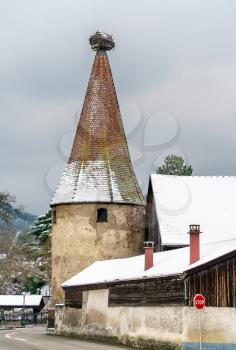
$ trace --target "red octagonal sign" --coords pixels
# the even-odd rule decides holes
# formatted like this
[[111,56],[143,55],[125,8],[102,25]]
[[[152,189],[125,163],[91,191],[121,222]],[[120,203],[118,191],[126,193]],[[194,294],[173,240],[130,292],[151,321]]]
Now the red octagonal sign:
[[205,297],[201,294],[196,294],[193,299],[193,303],[195,308],[198,310],[203,310],[205,307]]

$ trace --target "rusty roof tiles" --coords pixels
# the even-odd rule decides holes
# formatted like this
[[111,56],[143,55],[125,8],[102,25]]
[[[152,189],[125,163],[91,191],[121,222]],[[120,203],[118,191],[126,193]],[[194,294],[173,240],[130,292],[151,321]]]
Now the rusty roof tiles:
[[144,199],[133,170],[117,98],[108,58],[106,52],[100,50],[96,54],[80,118],[68,163],[62,177],[51,204],[53,205],[65,203],[97,202],[122,203],[144,205]]

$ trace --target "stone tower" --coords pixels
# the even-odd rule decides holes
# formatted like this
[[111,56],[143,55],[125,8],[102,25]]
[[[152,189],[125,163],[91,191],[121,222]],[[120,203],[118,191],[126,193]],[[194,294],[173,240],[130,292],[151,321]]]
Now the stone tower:
[[63,290],[60,288],[60,284],[92,263],[97,260],[127,257],[139,254],[142,250],[144,237],[144,200],[133,170],[130,158],[109,62],[106,51],[114,47],[112,36],[98,32],[89,38],[91,46],[96,53],[79,122],[68,162],[51,204],[53,220],[52,233],[52,291],[53,303],[59,303],[63,301]]

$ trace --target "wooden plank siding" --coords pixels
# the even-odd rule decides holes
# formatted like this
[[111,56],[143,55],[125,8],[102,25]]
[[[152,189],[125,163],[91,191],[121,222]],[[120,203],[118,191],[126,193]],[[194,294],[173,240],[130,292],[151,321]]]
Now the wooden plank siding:
[[82,308],[82,291],[80,287],[76,286],[74,287],[65,288],[65,306],[76,308]]
[[206,300],[206,306],[227,307],[236,307],[236,257],[232,257],[214,265],[193,273],[186,277],[186,286],[188,301],[188,305],[191,306],[193,305],[193,298],[195,294],[199,293],[203,294]]
[[185,305],[185,293],[184,280],[183,276],[172,276],[170,277],[164,277],[149,281],[148,280],[140,282],[130,283],[115,285],[109,287],[109,307],[120,306],[167,306]]
[[145,229],[145,240],[149,241],[153,241],[155,245],[155,251],[162,251],[160,232],[155,205],[153,191],[151,182],[150,181],[148,191],[146,208]]

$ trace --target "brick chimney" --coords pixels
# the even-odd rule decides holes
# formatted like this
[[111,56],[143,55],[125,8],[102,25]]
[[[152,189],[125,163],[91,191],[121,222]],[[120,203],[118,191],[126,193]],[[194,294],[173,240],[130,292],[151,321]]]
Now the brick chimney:
[[145,271],[153,267],[153,258],[154,246],[154,242],[150,241],[145,241],[144,243],[145,259]]
[[199,260],[200,258],[200,225],[194,225],[193,224],[189,226],[190,242],[190,264],[192,264]]

